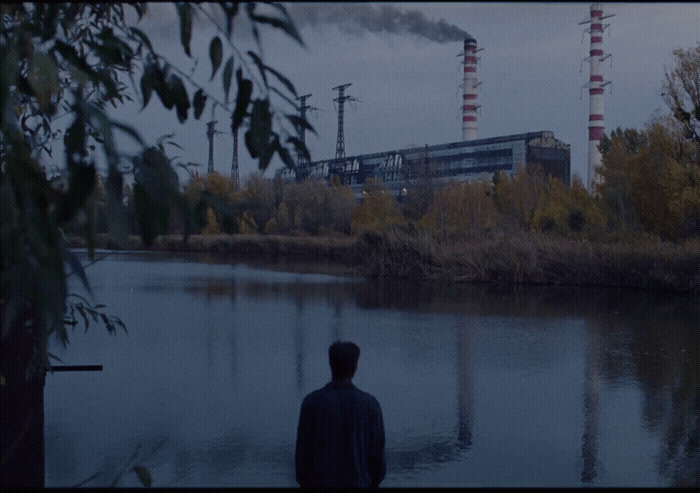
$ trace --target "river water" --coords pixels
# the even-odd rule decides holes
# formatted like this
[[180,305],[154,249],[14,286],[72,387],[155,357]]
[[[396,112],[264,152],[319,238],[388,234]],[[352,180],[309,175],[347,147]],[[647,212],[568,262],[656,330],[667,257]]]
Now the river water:
[[[72,486],[92,477],[84,486],[125,485],[140,485],[133,464],[149,469],[155,486],[295,486],[293,457],[299,408],[304,395],[330,380],[326,349],[335,339],[352,340],[362,349],[354,384],[378,398],[385,420],[388,471],[382,486],[656,486],[700,485],[700,297],[691,295],[554,287],[498,288],[486,285],[453,286],[442,284],[366,280],[341,276],[274,271],[264,266],[232,264],[203,255],[174,257],[153,253],[114,253],[87,268],[95,300],[124,321],[128,331],[111,335],[99,324],[76,327],[67,350],[53,342],[50,349],[67,364],[103,364],[104,371],[48,374],[45,389],[46,486]],[[72,290],[83,293],[76,281]]]

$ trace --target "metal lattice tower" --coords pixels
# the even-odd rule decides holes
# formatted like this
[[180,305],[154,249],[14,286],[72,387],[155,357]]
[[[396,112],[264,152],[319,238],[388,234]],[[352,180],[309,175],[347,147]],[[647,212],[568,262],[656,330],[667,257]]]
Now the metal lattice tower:
[[234,188],[237,189],[239,185],[239,174],[238,151],[238,131],[233,129],[233,115],[231,128],[233,137],[233,151],[231,172],[231,176],[235,182]]
[[[300,101],[299,111],[299,115],[301,119],[305,120],[306,114],[306,110],[316,110],[317,108],[310,106],[306,104],[306,100],[312,95],[310,94],[300,96],[295,98]],[[299,125],[297,129],[299,136],[300,141],[305,144],[305,127]],[[301,166],[308,163],[305,158],[300,151],[297,154],[297,164]]]
[[614,14],[604,15],[602,8],[599,4],[592,4],[590,8],[590,17],[579,23],[579,25],[591,23],[591,27],[585,30],[591,34],[589,56],[583,60],[590,62],[590,75],[589,82],[584,86],[589,89],[590,99],[588,128],[589,132],[589,141],[587,186],[589,191],[594,191],[594,186],[600,179],[596,171],[602,163],[602,156],[598,147],[605,131],[604,118],[604,87],[612,82],[603,80],[603,61],[612,55],[604,55],[602,40],[604,31],[610,24],[603,24],[602,20],[613,16]]
[[215,129],[215,125],[218,121],[213,120],[207,123],[207,135],[209,139],[209,149],[208,170],[208,174],[211,174],[214,170],[213,145],[213,138],[216,132]]
[[347,83],[333,88],[333,90],[338,90],[339,94],[333,101],[338,102],[338,130],[336,148],[336,159],[341,159],[345,157],[345,151],[343,127],[344,123],[344,101],[353,101],[356,99],[351,96],[346,96],[344,93],[345,88],[351,85],[351,83]]

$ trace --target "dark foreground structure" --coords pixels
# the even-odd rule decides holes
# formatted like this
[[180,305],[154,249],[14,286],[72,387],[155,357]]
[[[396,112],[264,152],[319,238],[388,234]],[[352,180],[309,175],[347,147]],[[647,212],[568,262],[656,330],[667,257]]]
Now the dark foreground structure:
[[469,181],[501,170],[513,176],[521,166],[530,173],[541,166],[545,174],[555,177],[568,185],[570,181],[570,146],[556,139],[551,131],[540,131],[513,135],[466,141],[354,156],[337,159],[300,163],[296,170],[286,169],[277,172],[288,182],[309,179],[323,179],[329,182],[333,176],[337,176],[341,183],[350,185],[358,198],[361,196],[365,181],[370,177],[384,182],[400,199],[408,189],[424,180],[429,180],[435,185],[442,185],[451,181]]

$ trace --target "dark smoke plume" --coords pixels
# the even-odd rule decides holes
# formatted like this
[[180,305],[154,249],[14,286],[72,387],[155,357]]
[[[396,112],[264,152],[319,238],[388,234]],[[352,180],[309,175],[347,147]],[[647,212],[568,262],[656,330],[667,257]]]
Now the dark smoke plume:
[[347,32],[358,32],[362,30],[373,32],[384,32],[398,34],[415,34],[440,43],[463,40],[470,35],[466,32],[442,19],[438,21],[428,20],[421,11],[407,11],[403,12],[390,5],[380,5],[376,7],[368,4],[338,3],[297,4],[291,3],[288,10],[299,28],[306,25],[335,24]]

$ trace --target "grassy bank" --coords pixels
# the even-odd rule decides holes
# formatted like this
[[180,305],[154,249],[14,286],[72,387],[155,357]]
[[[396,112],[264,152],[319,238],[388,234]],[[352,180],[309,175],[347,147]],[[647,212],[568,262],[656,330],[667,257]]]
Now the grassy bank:
[[[185,244],[181,235],[159,236],[150,250],[181,252],[209,252],[223,254],[228,258],[244,260],[291,260],[322,264],[332,263],[358,275],[374,277],[399,277],[417,279],[437,279],[453,282],[489,282],[503,284],[524,284],[606,286],[700,292],[700,242],[689,242],[683,245],[670,243],[606,244],[556,238],[534,234],[475,241],[438,242],[428,235],[393,230],[383,233],[367,233],[354,237],[312,237],[257,235],[191,235]],[[97,235],[97,248],[118,249],[118,245],[106,235]],[[138,250],[143,248],[139,237],[133,236],[129,240],[129,249]],[[73,247],[85,247],[79,238],[71,241]]]

